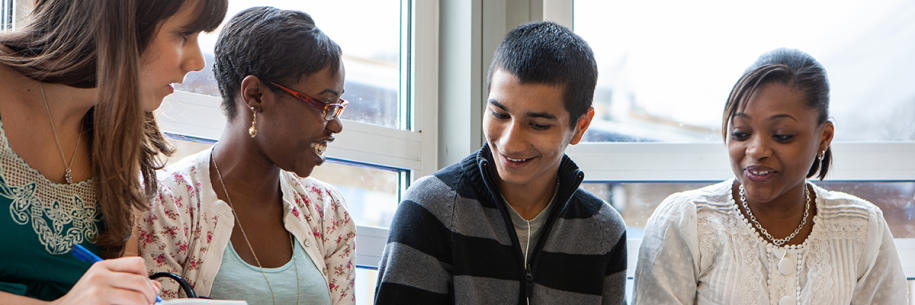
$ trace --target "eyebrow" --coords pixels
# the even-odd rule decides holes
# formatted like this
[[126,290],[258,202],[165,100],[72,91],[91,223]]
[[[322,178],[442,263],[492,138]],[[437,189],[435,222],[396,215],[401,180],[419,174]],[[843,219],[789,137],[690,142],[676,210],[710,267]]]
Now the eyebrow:
[[[525,114],[528,117],[538,118],[542,118],[552,120],[554,120],[558,118],[554,115],[546,112],[529,112]],[[503,105],[494,99],[490,99],[488,102],[492,105],[496,106],[504,111],[508,111],[508,109]]]
[[[799,122],[796,118],[788,114],[777,114],[769,117],[769,120],[773,120],[783,118],[788,118],[793,120],[797,122]],[[733,116],[738,117],[743,117],[751,120],[751,116],[741,112],[738,112]]]
[[[334,95],[339,97],[342,93],[328,88],[318,93],[318,95],[321,95],[328,92],[333,93]],[[345,90],[342,91],[345,92]]]

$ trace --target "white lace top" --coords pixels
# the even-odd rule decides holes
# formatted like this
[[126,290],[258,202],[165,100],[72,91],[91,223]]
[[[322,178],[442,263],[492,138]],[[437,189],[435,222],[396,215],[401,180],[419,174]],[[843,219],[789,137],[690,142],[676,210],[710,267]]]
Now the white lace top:
[[879,208],[864,200],[841,192],[831,192],[815,186],[817,214],[813,218],[813,230],[802,245],[778,248],[763,240],[743,217],[730,197],[732,179],[705,188],[674,194],[665,199],[650,218],[642,240],[635,277],[635,304],[907,304],[907,282],[889,229]]

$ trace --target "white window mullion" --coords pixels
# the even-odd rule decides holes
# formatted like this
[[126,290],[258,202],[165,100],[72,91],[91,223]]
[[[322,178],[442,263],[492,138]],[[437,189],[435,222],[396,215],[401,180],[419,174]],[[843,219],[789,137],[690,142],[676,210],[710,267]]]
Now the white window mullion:
[[[726,148],[722,143],[683,144],[675,143],[584,143],[577,145],[570,145],[565,152],[585,171],[587,181],[720,181],[733,177]],[[849,142],[832,143],[833,162],[826,180],[841,181],[915,181],[915,159],[911,158],[915,153],[915,143],[898,142],[865,143]]]

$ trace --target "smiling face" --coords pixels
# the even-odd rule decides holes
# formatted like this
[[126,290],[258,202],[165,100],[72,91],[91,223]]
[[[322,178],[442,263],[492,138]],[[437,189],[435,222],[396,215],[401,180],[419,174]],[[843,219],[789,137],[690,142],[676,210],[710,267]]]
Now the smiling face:
[[483,116],[483,128],[485,137],[493,155],[493,162],[498,173],[498,183],[504,191],[507,183],[516,186],[542,185],[555,181],[560,163],[567,145],[578,143],[588,126],[593,110],[581,118],[574,129],[570,127],[570,116],[563,103],[563,86],[550,85],[531,83],[521,84],[515,76],[503,70],[499,70],[493,73],[487,108]]
[[197,18],[194,7],[200,1],[186,1],[175,15],[168,18],[160,24],[154,36],[140,58],[139,79],[141,105],[145,111],[152,111],[158,108],[164,98],[174,92],[172,84],[182,82],[186,74],[192,71],[199,71],[204,68],[205,62],[198,44],[198,38],[200,31],[190,32],[185,28]]
[[[315,166],[321,165],[325,160],[324,154],[328,144],[334,140],[333,134],[341,132],[343,127],[339,117],[331,121],[324,121],[322,109],[304,102],[285,92],[277,90],[268,93],[273,103],[263,104],[263,109],[258,109],[257,120],[258,135],[254,138],[268,158],[281,169],[295,173],[301,177],[309,177]],[[337,104],[343,92],[345,74],[342,64],[336,74],[329,65],[316,73],[301,77],[296,83],[280,84],[292,90],[303,93],[324,103]],[[245,129],[251,124],[250,118],[241,123],[246,124]]]
[[816,156],[826,150],[832,139],[834,130],[832,123],[827,121],[819,125],[817,121],[818,111],[807,107],[801,92],[787,85],[772,83],[761,86],[755,90],[746,103],[737,109],[728,126],[727,145],[732,169],[738,180],[745,188],[748,201],[762,203],[777,200],[787,194],[801,196],[805,179]]

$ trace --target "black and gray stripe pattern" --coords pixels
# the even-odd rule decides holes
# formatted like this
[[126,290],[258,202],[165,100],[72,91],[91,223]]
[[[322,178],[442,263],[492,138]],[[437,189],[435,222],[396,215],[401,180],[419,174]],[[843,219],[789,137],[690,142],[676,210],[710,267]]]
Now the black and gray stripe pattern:
[[485,147],[458,163],[417,181],[406,193],[393,222],[380,266],[375,304],[504,304],[525,303],[528,296],[532,304],[623,304],[626,264],[626,245],[625,224],[616,210],[602,200],[579,188],[584,175],[566,155],[563,159],[559,171],[560,187],[541,236],[532,247],[530,272],[532,279],[528,281],[522,253],[506,207],[489,175],[490,150]]

